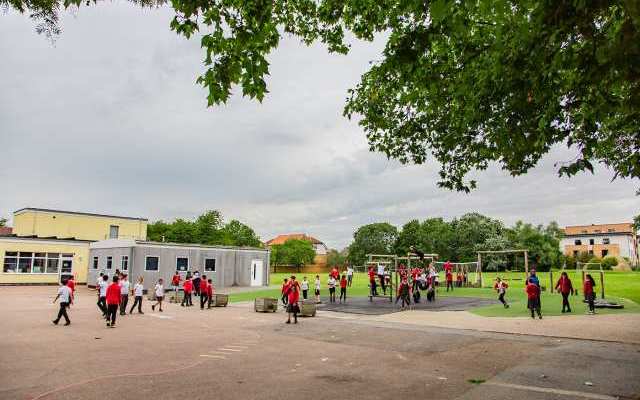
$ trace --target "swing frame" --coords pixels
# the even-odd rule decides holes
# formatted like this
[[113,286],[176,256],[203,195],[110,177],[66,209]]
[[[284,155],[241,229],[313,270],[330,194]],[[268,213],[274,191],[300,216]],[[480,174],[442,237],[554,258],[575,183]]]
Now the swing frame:
[[[398,260],[396,255],[382,254],[367,254],[368,261],[365,266],[371,265],[386,264],[389,266],[389,273],[393,272],[396,276],[396,284],[397,282],[397,266]],[[388,297],[390,302],[393,302],[393,291],[394,287],[398,287],[393,283],[393,279],[389,279],[389,293]],[[386,298],[386,295],[378,295],[374,296],[370,287],[369,294],[369,299],[371,303],[374,297]],[[366,268],[365,269],[364,273],[367,273]]]
[[[584,288],[584,284],[586,277],[586,273],[592,271],[599,272],[600,277],[601,299],[605,299],[605,288],[604,271],[602,267],[602,263],[592,262],[583,263],[578,261],[576,264],[576,270],[581,271],[582,283]],[[588,267],[592,265],[597,265],[599,269],[591,269]],[[579,267],[582,265],[582,268]]]
[[[471,271],[469,267],[472,265],[476,267],[475,271],[476,275],[476,281],[477,283],[478,264],[476,260],[472,262],[450,262],[450,264],[454,266],[456,274],[461,272],[468,275]],[[447,262],[438,261],[433,262],[437,266],[442,266]],[[465,287],[468,287],[470,282],[467,280]]]
[[525,275],[525,280],[529,277],[528,255],[529,249],[508,249],[506,250],[485,250],[477,252],[478,260],[477,272],[479,277],[480,288],[483,284],[482,279],[482,255],[499,254],[518,254],[523,253],[524,257]]

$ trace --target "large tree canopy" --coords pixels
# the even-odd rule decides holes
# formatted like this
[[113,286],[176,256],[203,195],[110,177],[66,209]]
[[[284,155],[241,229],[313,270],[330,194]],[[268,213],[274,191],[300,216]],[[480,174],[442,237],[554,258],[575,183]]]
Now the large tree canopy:
[[[469,1],[435,0],[217,0],[201,1],[171,0],[176,15],[170,28],[188,38],[198,32],[203,50],[205,70],[197,81],[207,89],[209,106],[226,102],[234,85],[241,86],[243,95],[262,100],[268,90],[264,79],[269,72],[268,54],[277,46],[282,35],[294,35],[307,44],[320,41],[332,52],[347,53],[346,32],[361,40],[371,40],[379,33],[388,39],[381,59],[375,63],[349,95],[344,114],[358,117],[372,149],[404,163],[424,163],[432,157],[441,163],[440,186],[467,191],[477,184],[465,177],[470,171],[486,169],[492,161],[514,176],[528,172],[555,144],[563,144],[575,151],[575,158],[557,165],[560,174],[571,175],[584,170],[593,171],[594,161],[610,167],[620,177],[640,178],[640,3],[636,0],[483,0]],[[8,5],[39,18],[39,30],[56,34],[57,9],[71,4],[80,5],[82,0],[0,0],[0,5]],[[144,5],[159,4],[164,0],[134,0]]]

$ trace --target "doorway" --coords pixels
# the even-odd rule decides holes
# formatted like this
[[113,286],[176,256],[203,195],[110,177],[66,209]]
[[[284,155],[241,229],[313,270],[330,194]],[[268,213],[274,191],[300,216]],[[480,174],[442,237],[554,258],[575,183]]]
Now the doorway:
[[262,260],[253,260],[251,264],[251,286],[263,286],[263,276],[264,264]]

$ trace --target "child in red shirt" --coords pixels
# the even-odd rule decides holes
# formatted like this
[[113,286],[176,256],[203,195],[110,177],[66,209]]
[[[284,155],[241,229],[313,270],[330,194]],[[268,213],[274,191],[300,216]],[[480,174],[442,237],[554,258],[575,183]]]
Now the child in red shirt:
[[106,326],[108,327],[115,328],[116,316],[119,306],[121,299],[121,292],[120,287],[118,284],[119,279],[117,275],[113,275],[113,283],[108,286],[106,292],[106,301],[107,307]]
[[587,300],[589,309],[588,313],[592,315],[595,314],[595,291],[594,293],[595,282],[591,275],[587,274],[584,281],[583,286],[583,292],[586,300]]
[[192,306],[192,299],[193,283],[191,279],[192,278],[187,278],[184,283],[183,285],[183,289],[184,293],[182,301],[181,306]]
[[540,287],[536,284],[534,280],[530,278],[527,283],[525,290],[527,294],[528,300],[528,307],[531,312],[531,317],[535,319],[534,311],[536,312],[539,318],[542,319],[541,310],[540,291]]
[[453,275],[451,271],[452,270],[447,270],[446,273],[446,291],[448,292],[450,288],[451,290],[452,292],[453,290]]
[[370,284],[370,290],[371,296],[376,296],[377,294],[377,289],[375,277],[376,277],[376,273],[373,268],[373,266],[369,266],[368,269],[368,273]]
[[181,278],[178,271],[176,271],[172,278],[172,283],[171,281],[172,288],[174,292],[173,301],[175,303],[177,303],[177,297],[179,289]]
[[204,308],[204,305],[207,303],[208,299],[208,284],[206,275],[203,275],[201,280],[200,281],[200,302],[201,310],[205,309]]
[[212,306],[212,300],[214,292],[214,288],[212,283],[212,279],[208,279],[207,282],[207,287],[206,291],[208,299],[208,308],[210,309]]
[[297,313],[300,311],[298,303],[299,302],[300,286],[296,280],[295,276],[291,276],[291,280],[287,286],[287,292],[288,302],[287,307],[288,317],[287,324],[291,324],[291,316],[293,313],[294,319],[294,323],[297,324]]
[[344,299],[345,304],[346,302],[347,284],[347,280],[346,275],[343,274],[340,280],[340,297],[339,299],[341,304],[343,300]]
[[288,292],[289,286],[288,279],[286,278],[284,278],[283,283],[281,289],[281,299],[284,305],[287,306],[288,302]]
[[75,281],[73,276],[71,276],[67,282],[66,286],[68,286],[71,292],[71,299],[73,302],[75,290]]

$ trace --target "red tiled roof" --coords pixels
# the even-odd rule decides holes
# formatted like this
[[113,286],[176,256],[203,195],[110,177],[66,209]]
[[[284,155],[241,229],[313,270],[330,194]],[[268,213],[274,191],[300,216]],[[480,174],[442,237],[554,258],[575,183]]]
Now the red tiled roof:
[[324,244],[323,242],[311,236],[307,235],[303,233],[295,233],[293,234],[283,234],[276,237],[266,242],[267,246],[275,245],[279,245],[283,244],[288,240],[294,239],[301,240],[305,240],[309,241],[314,244]]
[[0,227],[0,236],[7,236],[12,234],[12,228],[10,227]]

